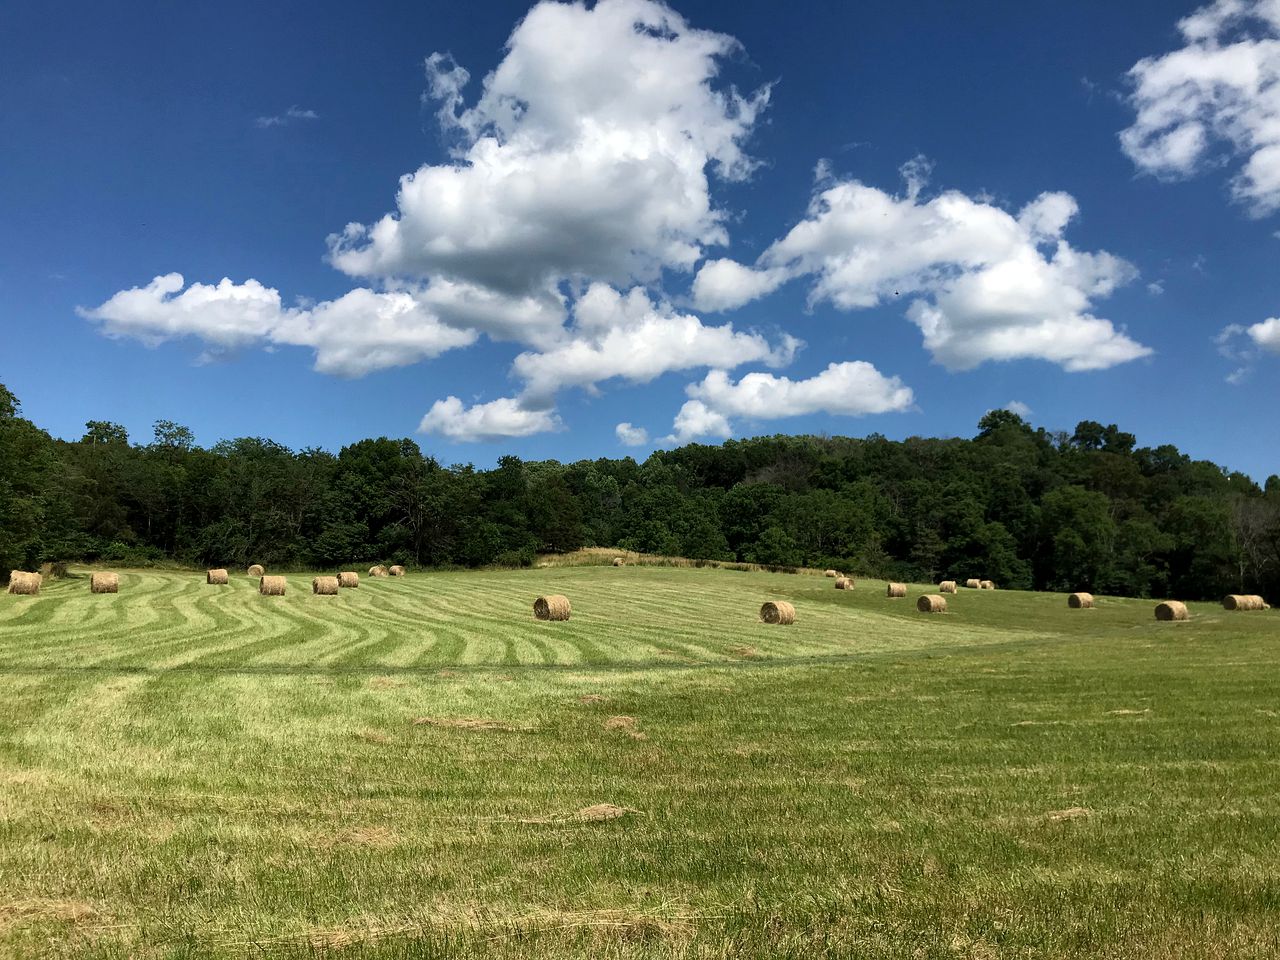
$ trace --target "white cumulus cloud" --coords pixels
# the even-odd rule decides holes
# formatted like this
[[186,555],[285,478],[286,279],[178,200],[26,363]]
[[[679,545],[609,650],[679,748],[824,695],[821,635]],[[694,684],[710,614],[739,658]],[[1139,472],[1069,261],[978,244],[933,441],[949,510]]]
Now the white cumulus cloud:
[[818,413],[851,416],[907,411],[914,405],[913,391],[896,377],[885,377],[872,364],[862,361],[832,363],[818,375],[800,380],[759,372],[746,374],[735,383],[724,370],[713,370],[699,383],[691,384],[686,391],[690,398],[678,412],[669,441],[680,443],[701,435],[728,436],[732,433],[731,418],[769,420]]
[[437,435],[453,441],[466,442],[521,437],[562,429],[562,424],[553,410],[530,410],[514,398],[501,398],[493,401],[465,406],[459,398],[452,395],[443,400],[436,401],[421,421],[418,429],[424,433]]
[[1280,317],[1268,319],[1252,326],[1247,331],[1252,340],[1260,347],[1276,353],[1280,353]]
[[284,344],[311,347],[315,352],[315,368],[321,372],[356,377],[381,369],[413,363],[474,342],[476,333],[443,324],[426,305],[407,292],[376,293],[362,288],[306,308],[283,308],[279,292],[251,279],[239,285],[225,278],[216,284],[186,284],[181,274],[173,273],[157,277],[144,287],[120,291],[98,307],[78,310],[82,317],[99,323],[106,336],[130,336],[151,345],[186,337],[196,337],[223,351],[259,344]]
[[733,368],[748,362],[762,362],[770,366],[787,365],[800,345],[796,339],[784,334],[776,346],[759,334],[736,331],[731,324],[707,326],[696,316],[676,312],[668,303],[655,304],[644,290],[638,286],[625,295],[604,284],[593,284],[574,306],[574,320],[568,340],[548,351],[523,353],[515,359],[512,372],[526,382],[525,394],[540,401],[548,400],[559,390],[571,386],[590,387],[615,377],[634,383],[646,383],[667,372],[700,367]]
[[903,197],[852,180],[832,182],[825,176],[813,198],[806,217],[763,253],[753,268],[722,259],[707,264],[694,282],[695,302],[705,310],[737,307],[795,277],[811,277],[810,303],[828,301],[843,310],[869,308],[899,297],[913,297],[906,314],[923,331],[925,347],[948,369],[967,370],[989,360],[1045,359],[1072,371],[1101,369],[1150,354],[1150,350],[1092,313],[1092,303],[1137,276],[1131,264],[1108,253],[1078,252],[1062,236],[1078,209],[1074,198],[1064,193],[1044,193],[1015,214],[952,190],[922,201],[918,178]]
[[710,437],[724,439],[732,436],[732,427],[726,415],[712,409],[701,400],[691,400],[684,403],[678,412],[673,423],[673,432],[665,438],[665,443],[684,444],[703,437]]
[[560,342],[545,350],[524,352],[515,358],[511,373],[525,384],[519,395],[494,402],[502,406],[493,409],[515,425],[516,432],[502,435],[491,427],[488,413],[472,415],[472,411],[492,408],[493,404],[465,409],[459,404],[440,408],[439,415],[423,421],[425,428],[456,440],[489,438],[500,435],[520,436],[560,427],[553,408],[557,393],[576,386],[594,393],[600,384],[616,379],[636,385],[649,382],[668,372],[710,367],[731,369],[753,361],[776,367],[790,363],[801,342],[785,333],[772,342],[760,333],[736,331],[731,323],[708,327],[698,317],[676,311],[668,302],[655,302],[641,286],[624,294],[601,282],[591,285],[574,304],[572,321]]
[[225,278],[215,285],[196,283],[185,289],[185,278],[177,272],[156,277],[146,286],[120,291],[93,309],[78,308],[78,313],[84,318],[100,322],[102,333],[112,337],[133,337],[153,346],[171,339],[194,336],[222,348],[241,347],[266,337],[283,316],[279,293],[252,279],[241,285]]
[[330,239],[332,263],[350,275],[373,277],[448,277],[511,293],[535,293],[563,278],[583,277],[621,284],[654,279],[662,268],[692,269],[706,246],[725,243],[724,215],[711,201],[708,176],[742,180],[753,167],[742,146],[768,99],[768,87],[748,96],[714,86],[721,61],[739,48],[734,38],[690,27],[680,15],[655,0],[602,0],[593,6],[547,2],[534,6],[509,37],[505,59],[485,79],[476,105],[463,109],[463,92],[470,75],[444,54],[427,60],[430,95],[442,104],[438,115],[446,129],[461,139],[452,163],[424,166],[401,179],[395,212],[368,226],[353,224]]
[[649,434],[645,428],[635,426],[629,422],[621,422],[616,425],[615,433],[620,443],[626,446],[643,446],[649,442]]
[[1280,3],[1275,0],[1217,0],[1178,22],[1185,45],[1173,52],[1140,60],[1128,73],[1133,84],[1131,103],[1136,112],[1134,123],[1120,134],[1122,148],[1140,170],[1164,178],[1183,178],[1219,164],[1225,156],[1240,162],[1231,182],[1231,196],[1256,217],[1280,210]]

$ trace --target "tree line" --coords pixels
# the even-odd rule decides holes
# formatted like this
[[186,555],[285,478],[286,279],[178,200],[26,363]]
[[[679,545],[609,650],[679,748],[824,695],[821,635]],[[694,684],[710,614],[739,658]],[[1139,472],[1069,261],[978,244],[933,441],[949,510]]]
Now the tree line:
[[594,545],[713,561],[745,561],[777,567],[836,567],[868,576],[919,582],[983,577],[1006,587],[1200,599],[1247,591],[1280,600],[1280,476],[1261,487],[1245,475],[1184,455],[1173,445],[1145,448],[1115,426],[1084,420],[1070,434],[1035,428],[1007,410],[988,413],[972,439],[772,436],[657,451],[643,461],[604,458],[565,464],[503,456],[492,469],[442,464],[409,439],[363,439],[334,453],[319,448],[293,450],[265,438],[239,438],[200,448],[187,427],[161,419],[148,443],[134,442],[119,424],[91,420],[79,441],[58,440],[22,417],[17,398],[0,384],[0,570],[33,569],[43,562],[100,561],[126,566],[160,563],[324,569],[374,561],[422,566],[530,565],[537,554]]

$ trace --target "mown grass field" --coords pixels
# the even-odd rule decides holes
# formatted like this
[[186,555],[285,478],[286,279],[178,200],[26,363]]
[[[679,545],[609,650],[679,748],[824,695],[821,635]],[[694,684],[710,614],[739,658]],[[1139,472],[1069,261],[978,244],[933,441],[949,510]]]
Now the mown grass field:
[[[368,580],[335,598],[311,596],[308,575],[291,575],[286,598],[261,598],[246,576],[213,588],[198,573],[124,572],[119,595],[91,596],[86,576],[48,584],[38,598],[0,596],[0,956],[78,958],[515,957],[1228,958],[1280,956],[1280,616],[1193,605],[1191,623],[1156,623],[1151,602],[1101,598],[1095,611],[1068,611],[1063,595],[962,591],[945,617],[917,614],[913,599],[890,601],[874,580],[846,594],[821,577],[690,569],[577,567]],[[569,623],[535,623],[530,602],[545,592],[565,592],[575,605]],[[778,628],[756,622],[761,601],[792,599],[799,622]]]

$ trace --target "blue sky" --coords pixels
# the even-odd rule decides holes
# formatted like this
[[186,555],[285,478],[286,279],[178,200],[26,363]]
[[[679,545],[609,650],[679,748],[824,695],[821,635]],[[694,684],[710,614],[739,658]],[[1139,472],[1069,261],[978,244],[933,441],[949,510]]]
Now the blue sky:
[[[644,455],[658,444],[775,432],[968,436],[986,409],[1021,404],[1034,424],[1069,430],[1082,418],[1118,423],[1146,445],[1169,443],[1263,479],[1277,468],[1280,269],[1280,11],[1274,2],[1025,4],[657,3],[606,0],[594,7],[434,4],[9,5],[0,15],[0,376],[41,426],[74,439],[88,419],[117,420],[143,440],[158,417],[191,425],[202,444],[245,434],[329,449],[368,435],[412,436],[444,462]],[[401,176],[418,171],[398,200]]]

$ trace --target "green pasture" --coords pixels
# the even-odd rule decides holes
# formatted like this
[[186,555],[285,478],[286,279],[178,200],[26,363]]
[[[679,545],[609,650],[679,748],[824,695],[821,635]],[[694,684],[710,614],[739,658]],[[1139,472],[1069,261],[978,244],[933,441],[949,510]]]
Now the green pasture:
[[[1004,958],[1260,958],[1280,956],[1280,612],[1233,613],[1194,603],[1190,623],[1156,623],[1152,602],[1099,597],[1095,610],[1068,610],[1065,595],[961,590],[944,616],[917,613],[914,598],[890,600],[878,580],[842,592],[825,577],[686,568],[585,566],[370,579],[334,598],[311,595],[309,574],[290,575],[285,598],[261,597],[249,577],[207,587],[202,572],[123,571],[118,595],[91,595],[86,573],[46,584],[37,597],[0,596],[0,957],[113,958],[729,957]],[[530,605],[544,592],[571,597],[571,621],[535,622]],[[764,626],[756,614],[768,598],[796,604],[794,626]]]

